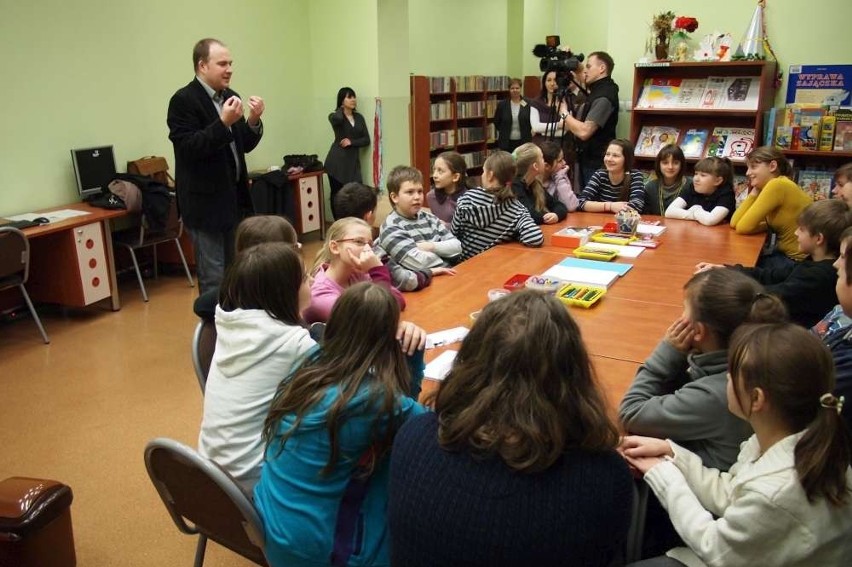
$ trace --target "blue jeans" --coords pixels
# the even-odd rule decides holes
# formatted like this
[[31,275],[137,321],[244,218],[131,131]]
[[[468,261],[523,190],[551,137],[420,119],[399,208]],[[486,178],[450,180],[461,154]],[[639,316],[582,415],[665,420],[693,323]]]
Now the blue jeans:
[[223,278],[225,269],[232,263],[234,254],[234,230],[232,229],[222,232],[208,231],[195,228],[186,227],[192,241],[194,249],[198,282],[199,294],[214,289],[218,289]]

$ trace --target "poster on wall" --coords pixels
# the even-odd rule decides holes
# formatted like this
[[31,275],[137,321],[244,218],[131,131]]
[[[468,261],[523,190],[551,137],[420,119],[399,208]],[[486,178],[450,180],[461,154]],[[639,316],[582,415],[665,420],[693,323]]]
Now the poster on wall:
[[805,103],[829,106],[850,105],[850,91],[852,91],[852,65],[791,65],[789,69],[788,84],[786,99],[786,104],[797,103]]

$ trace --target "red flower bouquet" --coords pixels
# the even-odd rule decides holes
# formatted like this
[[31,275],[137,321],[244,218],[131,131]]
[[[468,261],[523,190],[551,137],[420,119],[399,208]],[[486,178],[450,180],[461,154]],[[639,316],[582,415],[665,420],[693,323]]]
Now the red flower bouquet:
[[698,19],[691,17],[686,17],[682,16],[676,18],[673,23],[673,29],[678,32],[685,33],[690,33],[695,32],[698,28]]

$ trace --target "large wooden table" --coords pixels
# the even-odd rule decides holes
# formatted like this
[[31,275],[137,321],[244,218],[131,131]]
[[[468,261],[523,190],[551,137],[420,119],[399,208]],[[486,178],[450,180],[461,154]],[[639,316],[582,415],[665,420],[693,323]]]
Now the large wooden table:
[[[645,220],[657,220],[667,228],[657,249],[646,249],[639,257],[630,259],[618,258],[614,262],[630,262],[635,266],[611,285],[606,295],[591,309],[568,308],[580,326],[600,379],[613,405],[618,403],[632,380],[638,365],[648,356],[672,321],[682,313],[683,286],[693,273],[697,262],[754,265],[764,239],[763,235],[742,236],[737,234],[726,224],[708,228],[695,222],[645,216]],[[500,287],[515,273],[540,274],[572,254],[573,250],[550,245],[550,235],[566,226],[600,225],[612,219],[611,215],[592,213],[571,213],[563,223],[542,227],[545,234],[545,245],[540,248],[528,248],[516,243],[500,245],[457,266],[457,276],[438,276],[426,290],[406,295],[407,307],[402,317],[419,325],[430,332],[472,324],[470,314],[481,309],[488,301],[487,290]],[[424,380],[423,395],[427,396],[437,390],[440,382]],[[442,349],[427,352],[427,361],[435,357]],[[459,343],[445,347],[457,351]]]

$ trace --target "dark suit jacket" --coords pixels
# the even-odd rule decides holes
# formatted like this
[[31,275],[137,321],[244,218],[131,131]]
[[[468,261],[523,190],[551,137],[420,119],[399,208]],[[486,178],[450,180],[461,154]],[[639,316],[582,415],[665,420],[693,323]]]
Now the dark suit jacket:
[[[350,182],[363,182],[359,156],[359,148],[370,145],[370,135],[364,117],[358,112],[354,112],[354,126],[349,121],[344,115],[342,110],[339,109],[328,116],[335,135],[334,140],[325,159],[324,168],[327,174],[343,184]],[[339,144],[345,137],[350,139],[351,145],[343,149]]]
[[[498,137],[497,142],[498,147],[503,150],[508,150],[512,124],[511,104],[509,99],[505,99],[498,102],[492,121],[496,127]],[[530,105],[528,100],[522,97],[522,104],[519,110],[518,120],[521,133],[521,142],[526,143],[532,141],[532,135],[530,119]]]
[[[233,124],[230,130],[221,122],[216,107],[197,78],[173,94],[169,104],[167,122],[175,153],[175,182],[181,214],[187,227],[215,232],[229,230],[239,222],[241,209],[251,210],[248,194],[248,178],[244,154],[254,149],[260,140],[262,132],[254,133],[243,117]],[[240,168],[240,178],[236,180],[234,159],[230,144],[231,140],[235,142]],[[231,96],[240,96],[235,92],[227,88],[223,94],[225,101]]]

